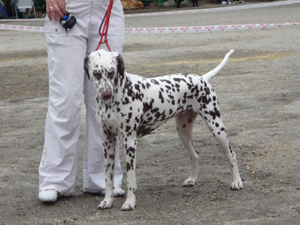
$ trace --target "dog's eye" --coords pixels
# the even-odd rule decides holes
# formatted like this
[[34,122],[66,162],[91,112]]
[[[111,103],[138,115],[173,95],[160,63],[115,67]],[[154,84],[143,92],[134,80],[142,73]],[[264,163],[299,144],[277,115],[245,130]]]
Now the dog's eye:
[[109,79],[112,79],[114,75],[114,72],[109,72],[107,76]]
[[94,72],[93,74],[95,78],[95,79],[100,80],[102,78],[102,74],[98,72]]

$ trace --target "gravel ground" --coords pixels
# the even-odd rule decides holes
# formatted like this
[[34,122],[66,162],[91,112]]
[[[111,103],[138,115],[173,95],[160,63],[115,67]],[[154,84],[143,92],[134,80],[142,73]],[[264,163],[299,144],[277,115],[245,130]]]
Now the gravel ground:
[[[244,189],[239,191],[230,191],[231,176],[227,160],[219,150],[219,146],[201,119],[197,119],[194,131],[195,144],[200,152],[198,184],[191,188],[182,188],[182,182],[187,178],[189,170],[189,155],[178,139],[173,121],[169,121],[154,133],[139,140],[137,160],[137,173],[138,185],[136,210],[128,212],[120,211],[124,198],[116,198],[113,209],[102,211],[96,208],[102,197],[82,193],[82,170],[83,129],[80,139],[80,159],[75,196],[59,198],[55,204],[41,204],[38,199],[38,167],[42,152],[48,90],[47,57],[44,34],[13,31],[0,31],[0,190],[0,224],[178,224],[299,224],[300,208],[300,127],[300,74],[300,34],[299,25],[272,29],[192,34],[126,35],[124,50],[126,71],[148,77],[181,72],[203,74],[216,66],[230,49],[235,49],[235,52],[223,70],[210,82],[218,94],[223,116],[231,144],[237,155],[241,176],[244,181]],[[126,27],[170,27],[216,25],[270,23],[299,22],[300,3],[292,5],[222,12],[131,18],[126,18]],[[29,21],[27,25],[43,26],[43,22]],[[82,124],[84,124],[85,111],[83,105],[82,116]],[[221,5],[206,5],[200,7],[218,7]],[[124,154],[120,157],[124,165]]]

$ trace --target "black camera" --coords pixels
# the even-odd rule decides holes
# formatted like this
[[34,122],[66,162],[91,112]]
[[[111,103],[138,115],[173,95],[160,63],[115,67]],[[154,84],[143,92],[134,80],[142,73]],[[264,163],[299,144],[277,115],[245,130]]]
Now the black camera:
[[75,16],[71,15],[73,14],[67,13],[64,17],[60,19],[60,22],[62,26],[66,29],[66,32],[72,28],[74,28],[72,27],[76,24],[76,20]]

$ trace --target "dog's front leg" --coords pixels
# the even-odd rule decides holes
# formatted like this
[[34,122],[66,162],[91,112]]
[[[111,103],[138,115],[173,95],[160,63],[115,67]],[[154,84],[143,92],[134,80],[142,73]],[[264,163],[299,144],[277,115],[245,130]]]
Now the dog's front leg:
[[103,139],[104,155],[105,161],[105,170],[106,168],[105,174],[106,188],[106,192],[104,200],[99,203],[98,207],[100,209],[105,209],[112,208],[114,199],[113,193],[114,181],[114,177],[115,155],[116,141],[116,137],[112,137],[106,134],[102,135]]
[[135,191],[137,190],[136,177],[136,148],[137,142],[136,138],[129,138],[128,136],[126,144],[125,142],[126,158],[127,178],[127,195],[126,200],[121,209],[125,211],[134,210],[136,205],[136,200]]

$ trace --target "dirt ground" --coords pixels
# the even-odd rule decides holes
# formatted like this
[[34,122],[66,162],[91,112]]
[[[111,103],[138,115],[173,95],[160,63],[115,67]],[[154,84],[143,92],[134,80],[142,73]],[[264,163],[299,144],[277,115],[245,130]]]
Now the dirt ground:
[[[85,113],[84,106],[82,112],[82,134],[79,141],[81,147],[75,197],[61,197],[55,204],[42,204],[38,199],[38,168],[42,153],[48,89],[47,58],[44,34],[13,31],[0,31],[0,220],[0,224],[181,224],[273,224],[300,224],[300,99],[300,34],[299,25],[272,29],[192,34],[127,35],[124,50],[124,58],[127,72],[149,77],[180,72],[203,74],[216,66],[230,49],[235,49],[235,52],[225,67],[211,82],[218,95],[230,142],[237,155],[241,176],[244,181],[244,189],[239,191],[230,191],[231,178],[229,165],[225,157],[219,150],[219,146],[201,119],[197,119],[194,131],[195,144],[200,152],[198,184],[191,188],[182,188],[182,182],[187,178],[189,170],[189,155],[178,139],[173,120],[169,121],[153,134],[139,139],[137,158],[137,209],[126,213],[120,210],[125,198],[116,198],[112,209],[103,211],[96,209],[102,197],[82,193],[82,173],[83,129]],[[231,11],[149,17],[126,18],[126,27],[168,27],[243,24],[295,22],[299,22],[300,3],[294,5]],[[43,22],[30,21],[30,25],[43,26]],[[207,5],[204,7],[220,7],[220,5]],[[124,153],[121,158],[124,165]]]

